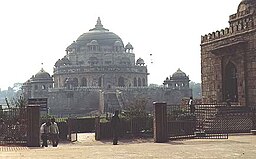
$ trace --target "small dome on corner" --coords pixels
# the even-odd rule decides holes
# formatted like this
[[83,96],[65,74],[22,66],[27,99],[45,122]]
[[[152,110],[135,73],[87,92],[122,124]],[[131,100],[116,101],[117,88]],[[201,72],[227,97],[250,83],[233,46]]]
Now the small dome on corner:
[[43,67],[34,77],[34,79],[51,79],[52,78],[48,72],[44,71]]
[[145,63],[143,59],[142,58],[139,58],[138,60],[137,58],[136,65],[144,65]]
[[125,47],[125,49],[134,49],[130,42],[128,42],[128,43]]
[[182,71],[181,71],[179,67],[178,70],[174,73],[173,73],[172,77],[186,77],[186,74]]

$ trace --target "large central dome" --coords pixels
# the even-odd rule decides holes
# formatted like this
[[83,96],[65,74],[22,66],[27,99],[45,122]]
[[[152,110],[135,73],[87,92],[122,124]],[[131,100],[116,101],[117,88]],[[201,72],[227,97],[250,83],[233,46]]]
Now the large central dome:
[[99,17],[98,16],[97,25],[96,23],[95,28],[89,30],[89,32],[87,32],[81,35],[77,40],[77,44],[81,46],[85,46],[89,43],[96,40],[99,45],[104,46],[114,46],[114,45],[116,41],[120,41],[123,47],[124,45],[121,38],[117,35],[115,33],[111,32],[107,29],[105,29],[101,23],[101,21]]
[[242,0],[239,5],[238,8],[238,12],[239,12],[249,9],[251,7],[255,6],[256,5],[256,1],[254,0]]

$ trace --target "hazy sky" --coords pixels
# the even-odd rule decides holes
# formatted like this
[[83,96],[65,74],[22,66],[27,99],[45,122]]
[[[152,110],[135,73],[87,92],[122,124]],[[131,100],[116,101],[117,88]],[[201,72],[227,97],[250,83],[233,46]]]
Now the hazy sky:
[[166,77],[171,75],[179,68],[187,74],[193,82],[201,82],[200,51],[200,45],[201,35],[207,34],[217,30],[223,29],[228,26],[229,15],[236,13],[237,7],[241,0],[187,0],[183,1],[179,0],[76,0],[7,0],[5,1],[0,1],[0,41],[1,53],[0,70],[1,74],[0,83],[0,88],[3,90],[17,82],[24,82],[39,71],[42,67],[41,63],[43,63],[43,68],[52,75],[55,62],[65,55],[65,49],[82,34],[93,28],[97,21],[97,17],[101,17],[103,26],[121,37],[125,45],[129,42],[133,45],[136,59],[140,57],[144,59],[148,67],[149,77],[148,76],[149,83],[162,84]]

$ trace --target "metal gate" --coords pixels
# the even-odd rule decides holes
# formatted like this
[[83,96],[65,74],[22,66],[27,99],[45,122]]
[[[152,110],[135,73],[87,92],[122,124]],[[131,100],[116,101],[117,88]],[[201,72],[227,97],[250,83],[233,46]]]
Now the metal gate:
[[78,133],[77,124],[77,118],[68,118],[67,122],[68,124],[68,137],[69,141],[73,142],[77,141],[77,136],[78,138],[77,133]]
[[189,112],[190,111],[185,108],[181,108],[181,106],[179,105],[167,105],[167,124],[168,136],[170,140],[178,139],[183,138],[192,138],[194,137],[194,133],[196,130],[196,120],[194,115],[189,113]]
[[228,124],[227,126],[226,119],[228,114],[225,112],[220,113],[220,112],[219,108],[223,108],[227,106],[226,105],[210,104],[198,104],[200,105],[195,105],[195,106],[196,127],[195,138],[203,138],[222,139],[228,139],[228,134],[229,132],[227,128]]
[[1,105],[0,108],[0,145],[14,144],[25,145],[27,142],[27,112],[26,108],[11,108],[5,107],[4,109]]
[[[182,107],[179,105],[167,105],[168,131],[169,139],[174,140],[172,139],[189,138],[200,138],[223,139],[227,139],[228,137],[227,124],[225,124],[226,121],[224,116],[218,118],[216,115],[217,114],[217,110],[216,105],[196,105],[196,109],[195,113],[190,113],[188,106]],[[215,119],[220,119],[218,120]]]

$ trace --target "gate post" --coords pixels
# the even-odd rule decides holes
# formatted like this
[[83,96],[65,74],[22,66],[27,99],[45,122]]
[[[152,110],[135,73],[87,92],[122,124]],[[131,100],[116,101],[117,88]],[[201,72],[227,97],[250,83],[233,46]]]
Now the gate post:
[[30,147],[40,147],[40,114],[40,106],[36,105],[29,105],[27,108],[27,128],[27,146]]
[[159,143],[161,143],[168,142],[167,119],[167,104],[165,103],[153,103],[154,107],[154,128],[154,142]]
[[96,116],[98,117],[95,117],[95,140],[100,140],[100,117]]

